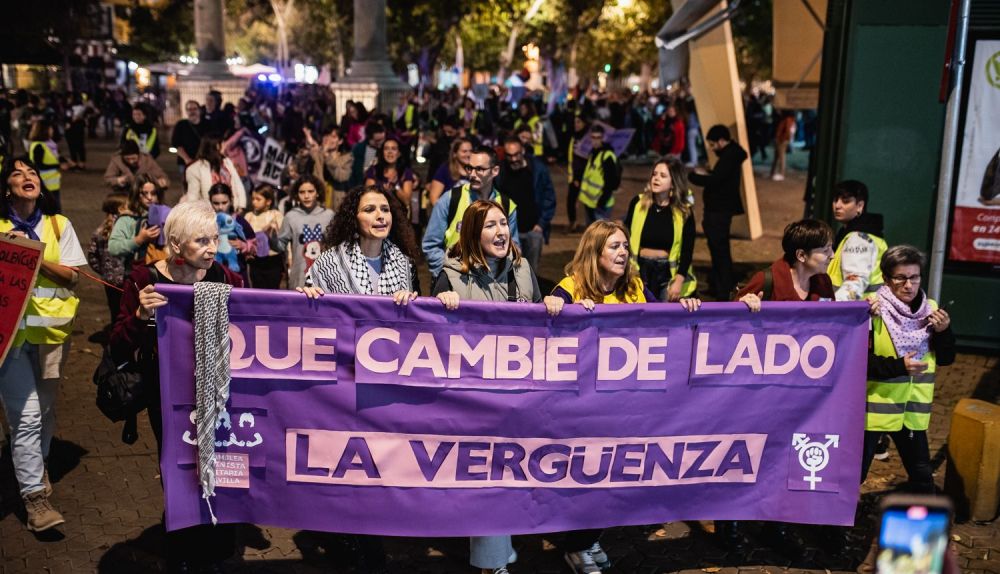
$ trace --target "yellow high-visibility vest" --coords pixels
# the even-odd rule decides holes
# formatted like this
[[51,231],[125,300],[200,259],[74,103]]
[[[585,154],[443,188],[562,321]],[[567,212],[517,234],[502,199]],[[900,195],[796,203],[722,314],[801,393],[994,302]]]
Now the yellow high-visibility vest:
[[[685,217],[682,211],[671,206],[671,210],[673,222],[673,240],[668,257],[671,274],[671,279],[677,274],[681,253],[683,226],[685,221]],[[649,209],[642,206],[642,200],[636,203],[632,217],[630,229],[630,248],[634,256],[638,257],[641,247],[641,236]],[[686,297],[694,293],[697,287],[697,280],[689,268],[682,285],[681,296]]]
[[29,146],[29,157],[34,157],[36,150],[40,147],[43,151],[43,159],[41,165],[38,166],[39,176],[46,189],[51,192],[56,192],[60,190],[61,186],[61,173],[59,167],[59,159],[45,143],[41,141],[32,141]]
[[[910,430],[921,431],[928,429],[933,400],[936,366],[936,356],[932,349],[919,359],[927,364],[927,371],[915,376],[908,375],[885,380],[867,380],[866,417],[866,430],[888,432],[898,431],[905,427]],[[896,358],[898,354],[881,317],[872,317],[873,351],[875,355]],[[927,300],[932,312],[939,307],[934,300]]]
[[[605,160],[609,157],[617,161],[617,158],[612,150],[606,148],[589,158],[582,178],[579,199],[580,203],[588,207],[593,209],[598,207],[598,202],[602,194],[605,182],[605,178],[603,167]],[[612,195],[606,207],[611,208],[614,204],[614,195]]]
[[[643,303],[647,302],[644,293],[644,286],[641,279],[637,277],[634,279],[635,287],[635,295],[626,295],[625,299],[619,299],[614,292],[605,296],[603,301],[596,301],[596,303],[611,304],[622,304]],[[557,286],[562,288],[572,296],[574,301],[578,301],[578,295],[576,292],[576,283],[572,276],[566,276],[561,280]]]
[[[34,344],[58,344],[63,342],[71,335],[73,323],[76,316],[79,300],[72,290],[59,285],[39,273],[20,325],[12,344],[13,348],[26,342]],[[59,238],[61,237],[61,230],[66,228],[68,221],[63,215],[43,216],[43,231],[40,238],[45,245],[43,259],[50,263],[59,264],[60,260]],[[10,232],[15,227],[9,219],[0,218],[0,233]]]

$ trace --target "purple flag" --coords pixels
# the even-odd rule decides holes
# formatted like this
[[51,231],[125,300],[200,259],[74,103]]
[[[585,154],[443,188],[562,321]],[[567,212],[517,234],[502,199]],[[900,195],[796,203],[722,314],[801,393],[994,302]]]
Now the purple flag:
[[[162,229],[171,210],[169,206],[161,204],[151,204],[148,209],[147,226],[158,226]],[[166,238],[165,233],[161,233],[155,240],[157,246],[162,247],[166,246]]]
[[[574,304],[552,319],[540,304],[464,302],[452,313],[430,297],[400,308],[387,298],[330,295],[311,301],[299,293],[236,289],[230,298],[231,382],[227,415],[217,424],[217,489],[211,506],[221,522],[249,522],[304,529],[402,536],[453,536],[548,532],[693,519],[775,520],[819,524],[852,524],[858,496],[864,420],[868,314],[864,303],[769,303],[752,316],[741,303],[709,304],[690,314],[675,304],[607,305],[591,313]],[[197,484],[194,409],[192,291],[188,286],[159,285],[170,301],[158,314],[164,442],[161,462],[168,530],[211,521]]]

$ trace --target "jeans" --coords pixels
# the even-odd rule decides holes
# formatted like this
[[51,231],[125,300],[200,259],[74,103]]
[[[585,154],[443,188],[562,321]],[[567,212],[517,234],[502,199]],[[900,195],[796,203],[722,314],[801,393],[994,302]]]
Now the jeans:
[[544,236],[542,232],[532,231],[520,233],[520,244],[522,257],[528,262],[532,269],[537,275],[540,256],[544,245]]
[[598,220],[609,220],[611,215],[611,207],[606,206],[593,208],[585,206],[588,225]]
[[567,206],[567,214],[569,223],[571,226],[575,224],[577,219],[577,202],[580,191],[580,186],[575,184],[571,181],[568,186],[566,208]]
[[734,283],[730,242],[731,224],[733,215],[728,213],[705,212],[703,220],[703,227],[711,257],[712,267],[710,278],[710,286],[717,301],[729,301]]
[[[12,348],[0,369],[0,392],[11,435],[10,443],[14,468],[22,496],[44,489],[43,475],[55,427],[55,407],[59,378],[59,364],[68,353],[68,343],[61,345],[38,345],[27,343],[18,348]],[[56,375],[49,378],[42,378],[42,375]]]
[[[927,436],[926,431],[914,431],[904,427],[898,431],[883,433],[889,435],[895,445],[901,460],[908,474],[910,491],[920,493],[933,494],[935,490]],[[861,482],[863,483],[866,478],[880,438],[883,432],[865,430]]]
[[499,568],[507,565],[514,554],[510,535],[500,536],[470,537],[470,564],[475,567],[489,569]]

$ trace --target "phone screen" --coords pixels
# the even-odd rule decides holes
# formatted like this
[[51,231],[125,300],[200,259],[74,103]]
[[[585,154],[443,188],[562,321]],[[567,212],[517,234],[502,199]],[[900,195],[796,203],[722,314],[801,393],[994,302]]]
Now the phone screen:
[[884,510],[879,540],[879,551],[877,559],[877,573],[882,574],[909,574],[916,573],[939,574],[943,571],[943,563],[949,539],[949,515],[946,509],[923,506],[910,506],[908,507],[891,507]]

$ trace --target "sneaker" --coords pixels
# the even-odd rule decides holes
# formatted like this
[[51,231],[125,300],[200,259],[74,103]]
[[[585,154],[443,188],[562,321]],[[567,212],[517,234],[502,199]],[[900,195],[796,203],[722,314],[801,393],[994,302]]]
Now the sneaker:
[[23,498],[27,514],[27,527],[30,531],[37,532],[43,531],[64,523],[65,521],[62,515],[54,509],[43,491],[36,491],[31,493],[26,494]]
[[772,175],[772,180],[775,181],[783,181],[785,178],[785,176],[779,173],[774,173],[776,174]]
[[601,574],[601,570],[597,565],[594,558],[588,550],[576,552],[568,552],[564,554],[564,558],[567,563],[575,574]]
[[596,564],[601,570],[609,569],[611,567],[611,563],[610,559],[604,550],[600,545],[599,542],[595,542],[588,551]]
[[888,450],[889,446],[889,437],[883,434],[880,438],[877,446],[875,452],[874,459],[882,461],[889,459],[889,454]]
[[51,483],[49,477],[47,469],[43,470],[43,477],[42,481],[44,486],[44,493],[47,498],[52,496],[53,492],[53,488]]

